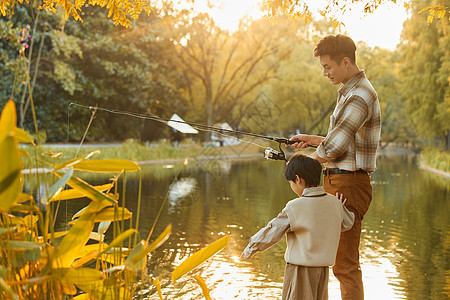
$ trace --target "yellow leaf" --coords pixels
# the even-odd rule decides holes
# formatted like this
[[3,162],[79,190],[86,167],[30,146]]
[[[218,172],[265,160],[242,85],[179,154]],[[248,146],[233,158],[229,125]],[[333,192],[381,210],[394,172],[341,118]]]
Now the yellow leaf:
[[153,281],[153,283],[156,287],[158,294],[160,300],[163,300],[161,286],[160,282],[156,277]]
[[111,221],[120,221],[125,220],[131,218],[132,214],[128,209],[120,207],[116,208],[112,207],[107,207],[109,208],[105,208],[99,212],[97,212],[94,216],[94,222]]
[[[100,201],[105,200],[113,204],[117,204],[117,201],[106,194],[103,193],[97,190],[91,185],[87,183],[81,179],[77,177],[71,177],[67,182],[68,185],[75,189],[76,189],[84,194],[84,195],[92,200],[96,201]],[[61,177],[61,174],[57,173],[54,173],[58,176]]]
[[[75,189],[68,189],[70,190],[65,190],[60,192],[55,198],[51,199],[51,201],[59,201],[73,199],[81,198],[86,196],[86,194],[79,190]],[[110,183],[105,185],[97,186],[92,186],[94,189],[100,192],[104,192],[109,190],[113,187],[114,183]]]
[[135,253],[132,252],[132,256],[131,254],[127,259],[127,262],[131,263],[131,265],[137,265],[141,260],[141,262],[148,256],[146,255],[160,246],[168,239],[170,235],[172,230],[172,226],[170,225],[165,228],[165,229],[151,245],[147,246],[147,242],[143,243],[143,248]]
[[22,129],[16,127],[15,130],[15,134],[16,140],[20,143],[26,143],[33,144],[34,146],[34,141],[30,134]]
[[62,288],[63,292],[68,295],[74,295],[78,292],[77,291],[76,287],[72,283],[62,280],[60,281]]
[[93,214],[91,213],[86,213],[77,220],[74,225],[70,228],[69,232],[63,239],[60,244],[57,248],[57,253],[56,258],[53,262],[55,267],[69,267],[76,258],[78,253],[86,244],[89,239],[91,233],[94,225]]
[[181,263],[172,273],[172,280],[174,281],[178,279],[185,274],[193,269],[224,248],[229,242],[230,236],[225,236],[212,243],[206,247],[198,251]]
[[419,11],[419,14],[423,12],[432,8],[434,7],[432,6],[428,6],[423,8]]
[[95,298],[93,297],[91,298],[91,295],[87,293],[83,293],[85,294],[81,294],[72,298],[74,300],[92,300],[90,299]]
[[212,299],[209,293],[209,290],[204,281],[200,276],[196,275],[194,277],[201,288],[206,300],[212,300]]
[[91,268],[58,268],[52,270],[53,274],[59,278],[67,283],[79,285],[77,284],[89,284],[94,282],[103,280],[104,276],[101,271]]
[[9,100],[2,111],[0,119],[0,198],[0,210],[6,211],[13,205],[19,194],[22,189],[22,175],[20,171],[22,167],[20,156],[18,150],[17,144],[14,138],[16,123],[16,112],[14,102]]
[[27,215],[23,218],[24,220],[25,225],[31,228],[38,222],[39,218],[38,216],[34,215]]
[[16,128],[16,124],[17,118],[15,106],[14,102],[15,101],[9,100],[4,107],[0,117],[0,143],[8,136],[14,134],[14,129]]
[[115,238],[114,239],[100,254],[104,254],[105,253],[111,249],[121,244],[125,239],[129,238],[132,234],[136,234],[138,230],[134,229],[129,229],[119,235]]
[[61,164],[59,164],[54,167],[54,171],[56,171],[63,168],[70,167],[84,160],[89,158],[94,155],[100,153],[100,150],[97,150],[81,157],[76,158],[65,162]]
[[132,161],[119,159],[106,159],[104,160],[89,160],[81,161],[77,163],[73,166],[76,170],[93,172],[98,173],[117,173],[123,170],[126,172],[131,172],[136,171],[141,169],[138,164]]
[[98,256],[98,252],[96,251],[91,251],[91,252],[81,257],[80,259],[76,260],[72,263],[72,267],[75,268],[81,267],[83,265],[89,262],[94,259]]

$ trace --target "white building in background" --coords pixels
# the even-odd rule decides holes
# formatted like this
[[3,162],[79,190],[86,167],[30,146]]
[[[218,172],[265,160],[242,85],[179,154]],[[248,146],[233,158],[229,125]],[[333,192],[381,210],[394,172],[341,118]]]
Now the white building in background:
[[[224,134],[216,133],[218,132],[213,132],[211,135],[211,139],[213,143],[217,146],[226,146],[237,145],[241,143],[237,138],[233,137],[233,134],[231,133],[224,132]],[[215,125],[215,127],[222,129],[229,130],[233,130],[233,129],[229,124],[225,122],[226,123],[220,123]]]

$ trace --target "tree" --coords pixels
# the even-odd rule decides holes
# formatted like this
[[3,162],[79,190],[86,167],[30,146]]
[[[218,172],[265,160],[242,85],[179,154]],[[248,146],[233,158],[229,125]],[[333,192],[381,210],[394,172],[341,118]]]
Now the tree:
[[[410,6],[413,13],[410,19],[405,22],[400,45],[400,51],[403,62],[401,73],[403,102],[405,102],[407,116],[411,118],[419,134],[432,142],[436,137],[444,142],[446,149],[450,150],[450,122],[448,117],[450,110],[450,76],[449,72],[450,66],[450,23],[448,19],[444,19],[440,22],[434,22],[428,25],[422,20],[426,17],[415,13],[421,10],[421,2],[413,1]],[[432,1],[432,4],[436,4],[440,1]]]
[[[144,10],[148,15],[152,9],[147,3],[146,1],[138,0],[125,0],[121,1],[115,0],[99,0],[89,1],[83,0],[75,1],[53,0],[41,0],[33,2],[33,7],[40,9],[44,9],[51,12],[56,13],[58,6],[61,6],[66,19],[72,16],[74,20],[84,22],[80,15],[84,15],[89,6],[95,6],[106,7],[108,10],[108,17],[112,17],[115,25],[121,25],[128,28],[131,27],[132,21],[138,18]],[[23,4],[23,0],[0,0],[0,13],[4,16],[13,14],[16,7]]]
[[[409,1],[405,0],[337,0],[327,0],[320,9],[320,13],[325,16],[337,27],[343,24],[340,16],[347,11],[354,9],[361,9],[361,14],[364,15],[370,14],[376,11],[379,7],[391,5],[397,5],[407,7]],[[274,0],[262,0],[262,10],[266,12],[269,16],[275,16],[279,14],[284,14],[295,17],[304,18],[305,22],[312,21],[310,6],[312,5],[312,1],[304,0],[286,0],[282,1]],[[415,11],[418,13],[428,11],[429,13],[427,20],[428,23],[432,23],[435,18],[442,19],[448,19],[449,14],[448,7],[447,0],[440,0],[435,2],[436,5],[423,7],[420,11]]]
[[209,125],[220,122],[230,121],[230,117],[235,109],[244,103],[247,98],[264,83],[268,81],[275,76],[280,62],[288,56],[290,50],[285,48],[283,44],[279,43],[282,33],[278,31],[266,21],[251,23],[242,22],[240,31],[231,34],[218,28],[207,14],[202,14],[190,19],[183,20],[182,24],[178,23],[178,29],[175,35],[177,47],[177,56],[186,84],[184,93],[192,112],[197,115],[202,114],[200,121],[204,122]]

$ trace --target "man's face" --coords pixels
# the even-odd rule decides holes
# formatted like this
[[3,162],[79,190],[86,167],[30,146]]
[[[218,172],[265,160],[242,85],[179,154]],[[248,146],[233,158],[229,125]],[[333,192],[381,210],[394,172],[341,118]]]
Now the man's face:
[[336,61],[332,60],[329,55],[324,55],[326,56],[321,56],[319,57],[320,63],[323,68],[324,72],[324,76],[329,78],[332,84],[335,85],[342,83],[344,83],[345,84],[348,80],[348,71],[346,67],[346,63],[345,59],[341,61],[339,65]]

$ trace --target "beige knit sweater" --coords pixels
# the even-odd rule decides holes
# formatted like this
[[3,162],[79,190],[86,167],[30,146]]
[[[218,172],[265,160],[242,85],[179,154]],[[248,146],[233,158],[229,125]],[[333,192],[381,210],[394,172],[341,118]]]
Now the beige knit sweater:
[[267,225],[251,237],[249,244],[243,252],[242,256],[247,259],[254,255],[257,251],[263,251],[281,240],[286,234],[287,244],[285,255],[286,262],[297,265],[316,267],[326,266],[330,266],[334,264],[341,231],[349,230],[352,226],[354,221],[354,214],[346,209],[342,204],[340,200],[334,196],[326,193],[322,187],[313,187],[304,189],[302,197],[289,201],[286,206],[278,216],[270,221]]

